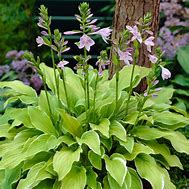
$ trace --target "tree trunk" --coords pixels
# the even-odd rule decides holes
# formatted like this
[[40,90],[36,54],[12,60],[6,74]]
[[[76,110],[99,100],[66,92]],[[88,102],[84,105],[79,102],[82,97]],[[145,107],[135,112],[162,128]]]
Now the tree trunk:
[[[139,20],[139,18],[143,18],[146,13],[149,12],[152,14],[152,20],[151,29],[154,33],[155,37],[157,34],[157,32],[159,24],[159,12],[160,0],[116,0],[116,5],[114,17],[113,26],[112,40],[119,39],[119,32],[126,28],[126,25],[131,25],[131,26],[135,25],[135,21]],[[147,53],[144,49],[146,48],[141,48],[140,53],[139,59],[139,63],[138,64],[143,66],[150,67],[150,64],[147,57]],[[110,77],[112,77],[114,73],[114,67],[112,63],[111,64],[109,68],[110,73]],[[114,49],[114,47],[113,46],[111,53],[113,53]]]

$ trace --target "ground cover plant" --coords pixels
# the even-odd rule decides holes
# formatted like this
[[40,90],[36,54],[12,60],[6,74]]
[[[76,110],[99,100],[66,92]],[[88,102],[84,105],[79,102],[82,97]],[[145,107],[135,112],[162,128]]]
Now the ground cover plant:
[[[174,90],[170,88],[155,88],[158,82],[157,77],[160,72],[163,80],[169,79],[171,74],[162,61],[162,52],[158,49],[153,54],[154,37],[149,27],[152,16],[148,14],[143,18],[138,20],[135,26],[127,26],[122,33],[119,41],[113,41],[116,50],[112,60],[116,68],[115,76],[108,81],[108,71],[104,70],[110,62],[106,51],[101,52],[96,63],[97,69],[89,65],[90,53],[95,43],[92,37],[99,34],[107,44],[111,33],[111,28],[97,28],[95,24],[97,20],[92,18],[89,6],[86,2],[79,5],[79,13],[76,17],[80,24],[80,29],[64,32],[64,35],[81,34],[80,41],[76,44],[83,53],[74,57],[77,61],[77,73],[65,66],[70,63],[63,58],[63,53],[69,50],[68,42],[64,40],[63,34],[58,30],[51,31],[50,27],[51,21],[46,8],[41,5],[38,26],[43,29],[40,36],[36,40],[39,47],[44,45],[50,48],[53,68],[48,67],[39,57],[35,57],[32,53],[26,53],[25,58],[35,67],[43,82],[44,88],[38,96],[34,89],[17,80],[13,81],[0,82],[0,87],[7,91],[4,95],[9,98],[5,103],[6,111],[0,118],[0,187],[7,189],[15,188],[22,189],[30,188],[61,189],[129,189],[144,189],[142,179],[147,180],[153,189],[172,189],[176,188],[170,180],[168,170],[172,167],[184,168],[178,157],[171,154],[167,144],[171,144],[177,152],[189,154],[189,142],[178,129],[183,128],[189,124],[189,120],[185,111],[171,104],[171,100]],[[147,49],[152,68],[141,67],[137,65],[141,44]],[[145,78],[149,87],[141,94],[136,93],[134,89]],[[15,101],[21,101],[20,107],[8,107]],[[55,63],[55,55],[59,58],[59,63]],[[120,69],[123,62],[125,67]],[[132,48],[128,46],[132,43]]]

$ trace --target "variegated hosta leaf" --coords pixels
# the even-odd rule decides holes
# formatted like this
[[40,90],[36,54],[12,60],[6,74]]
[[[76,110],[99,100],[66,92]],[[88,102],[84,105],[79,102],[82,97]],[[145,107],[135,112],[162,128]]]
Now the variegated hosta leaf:
[[[13,141],[10,146],[10,148],[12,144],[14,147],[7,149],[3,155],[1,160],[0,163],[0,170],[2,169],[13,168],[15,167],[25,160],[26,160],[30,158],[40,152],[46,151],[47,152],[52,149],[53,149],[61,143],[55,136],[51,135],[43,134],[44,135],[35,136],[27,140],[21,141],[15,139],[15,142]],[[7,146],[6,144],[5,147]]]
[[64,130],[65,130],[69,133],[75,137],[77,136],[80,137],[81,133],[81,128],[80,123],[78,119],[66,113],[65,110],[61,109],[57,110],[59,111],[60,115],[62,118],[63,122],[63,126],[62,126]]
[[56,136],[57,136],[57,132],[50,118],[45,112],[41,110],[37,107],[28,107],[28,112],[33,126],[37,129],[47,134],[52,134]]
[[80,153],[82,152],[81,148],[76,149],[78,150],[73,151],[72,149],[68,148],[64,148],[60,151],[57,151],[54,156],[53,161],[53,167],[55,171],[56,171],[58,175],[58,179],[59,181],[64,179],[64,178],[70,171],[74,162],[77,161],[75,162],[79,161],[80,157]]
[[139,138],[145,140],[154,140],[160,138],[164,138],[170,140],[170,141],[172,145],[175,149],[177,151],[181,153],[185,153],[189,154],[189,142],[184,135],[177,131],[167,130],[163,130],[155,128],[146,127],[144,126],[140,126],[142,127],[137,127],[133,132],[134,135]]
[[105,162],[106,166],[106,169],[107,171],[116,182],[122,187],[127,173],[127,169],[126,162],[125,158],[120,154],[114,153],[116,154],[111,155],[110,159],[106,154],[104,157]]
[[161,127],[161,128],[172,129],[170,130],[175,130],[179,128],[182,128],[188,125],[189,125],[189,120],[188,118],[183,116],[183,115],[176,113],[170,112],[166,111],[168,112],[159,112],[161,113],[157,112],[153,113],[153,118],[156,123],[157,121],[157,125]]
[[37,164],[32,167],[29,171],[26,178],[25,179],[21,179],[17,187],[17,189],[19,189],[34,188],[36,186],[42,181],[48,178],[52,178],[52,175],[45,170],[46,168],[46,162],[41,162]]
[[97,169],[101,170],[102,168],[102,163],[101,156],[100,156],[92,151],[91,149],[88,153],[88,157],[90,162],[93,166],[94,167]]
[[101,120],[100,124],[97,125],[90,123],[90,127],[94,130],[98,131],[103,135],[108,138],[109,138],[109,131],[110,121],[107,119],[105,118]]
[[124,142],[128,141],[127,140],[127,136],[125,128],[117,121],[115,119],[110,125],[110,136],[115,136]]
[[135,161],[135,165],[140,176],[148,181],[149,181],[152,186],[153,189],[164,189],[165,183],[164,173],[159,169],[159,167],[155,161],[154,158],[149,155],[145,154],[141,154],[137,156],[134,161]]
[[70,172],[66,175],[62,181],[62,184],[60,189],[84,189],[86,185],[87,181],[86,170],[84,167],[74,166],[73,166]]
[[78,143],[81,145],[81,144],[85,144],[95,153],[99,155],[101,155],[100,144],[100,139],[98,134],[94,131],[87,131],[80,137],[82,138],[77,138]]

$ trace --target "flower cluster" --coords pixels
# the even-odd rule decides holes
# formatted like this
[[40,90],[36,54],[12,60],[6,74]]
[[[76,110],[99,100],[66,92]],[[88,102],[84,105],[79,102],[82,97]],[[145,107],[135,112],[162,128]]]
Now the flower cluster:
[[100,28],[95,25],[95,24],[97,21],[97,19],[92,19],[93,14],[91,14],[91,11],[88,4],[86,3],[82,3],[79,9],[80,15],[75,15],[80,24],[80,30],[67,31],[63,33],[66,35],[70,35],[77,34],[81,33],[83,35],[80,37],[80,41],[77,43],[76,44],[80,50],[81,49],[85,48],[88,51],[90,51],[90,48],[95,44],[94,40],[90,37],[93,35],[100,35],[106,44],[107,42],[108,44],[109,37],[111,33],[112,29],[111,29],[108,27],[104,28]]
[[[61,32],[57,29],[55,29],[53,35],[50,28],[51,23],[51,19],[48,15],[48,11],[46,7],[43,5],[41,5],[39,9],[40,11],[40,13],[38,25],[41,28],[45,30],[41,31],[41,36],[36,37],[36,41],[38,45],[38,47],[41,47],[43,45],[49,46],[51,49],[52,50],[56,52],[60,62],[58,67],[63,68],[65,67],[63,66],[61,66],[63,61],[64,63],[65,61],[66,60],[62,59],[62,54],[70,49],[71,48],[67,47],[68,41],[65,41],[63,36]],[[51,52],[51,56],[52,54],[54,52]],[[54,60],[53,61],[54,63]]]
[[[150,62],[154,64],[159,64],[159,57],[158,59],[157,55],[153,54],[152,48],[153,48],[155,44],[154,41],[155,37],[153,36],[153,32],[149,31],[151,30],[143,29],[139,30],[139,26],[138,28],[137,24],[139,25],[142,26],[142,25],[143,24],[138,22],[136,25],[132,26],[126,26],[126,32],[130,32],[130,36],[129,37],[129,33],[126,38],[129,42],[125,43],[127,45],[121,48],[126,49],[121,51],[119,47],[117,51],[119,58],[119,60],[122,60],[126,65],[130,65],[134,60],[133,56],[133,52],[136,52],[138,49],[143,43],[145,47],[146,45],[146,49],[148,53],[148,57]],[[168,79],[171,77],[171,72],[167,69],[160,65],[161,71],[161,75],[163,80]],[[133,46],[129,43],[134,43],[134,48],[130,48],[129,46]],[[123,46],[122,44],[121,46]],[[128,40],[129,39],[131,40]]]
[[[164,15],[163,20],[163,25],[160,29],[159,36],[157,42],[157,43],[162,49],[165,53],[164,52],[165,57],[170,58],[174,58],[176,51],[179,47],[187,45],[189,42],[189,34],[185,32],[185,28],[189,27],[188,17],[189,13],[189,8],[185,7],[184,5],[184,1],[182,0],[163,0],[160,4],[160,10],[163,14]],[[175,26],[177,26],[176,30]]]
[[[43,83],[42,82],[39,76],[33,66],[27,64],[27,61],[23,56],[26,51],[21,51],[14,50],[7,52],[6,57],[6,58],[12,61],[10,63],[9,65],[4,65],[0,66],[0,76],[2,76],[6,74],[10,71],[14,72],[13,73],[13,78],[18,79],[22,81],[26,84],[31,86],[37,90],[38,92],[41,88]],[[10,80],[12,79],[11,77]]]

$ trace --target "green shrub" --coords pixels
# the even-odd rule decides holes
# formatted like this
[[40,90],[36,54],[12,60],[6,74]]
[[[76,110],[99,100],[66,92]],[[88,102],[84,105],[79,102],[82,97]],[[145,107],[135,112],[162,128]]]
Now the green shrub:
[[[0,187],[23,189],[29,188],[62,189],[101,189],[143,189],[142,179],[146,179],[151,185],[153,189],[174,189],[175,187],[170,180],[168,171],[170,167],[184,168],[176,155],[172,155],[167,144],[160,139],[167,140],[175,150],[181,153],[189,154],[189,141],[177,130],[189,124],[189,120],[184,111],[171,105],[171,100],[174,90],[169,88],[155,89],[156,73],[161,69],[163,79],[167,79],[171,76],[169,71],[163,67],[160,52],[158,58],[154,55],[148,57],[153,64],[152,69],[137,66],[139,46],[143,43],[149,47],[155,44],[150,45],[146,42],[148,33],[143,33],[135,27],[129,27],[120,34],[122,38],[117,44],[118,49],[112,58],[116,68],[116,75],[108,81],[108,71],[101,72],[108,63],[106,51],[102,51],[98,59],[99,72],[88,64],[90,57],[87,52],[95,44],[89,35],[100,34],[107,43],[109,34],[109,27],[103,30],[93,31],[91,27],[91,15],[88,3],[82,3],[79,8],[80,14],[76,16],[82,26],[80,30],[65,33],[82,33],[80,40],[77,44],[80,49],[84,49],[84,55],[74,57],[78,62],[77,74],[65,66],[68,62],[63,59],[61,53],[68,49],[61,33],[57,29],[51,34],[50,21],[46,7],[40,6],[40,20],[39,25],[46,30],[45,35],[37,38],[38,46],[45,45],[51,47],[53,69],[41,62],[39,57],[35,58],[30,52],[25,55],[29,62],[33,64],[43,80],[44,88],[39,95],[30,87],[19,81],[1,82],[0,87],[7,90],[5,95],[9,97],[4,106],[19,100],[23,105],[18,108],[7,108],[5,112],[0,118]],[[147,79],[148,88],[144,94],[138,94],[132,90],[145,78]],[[148,27],[151,16],[147,16],[139,21],[145,31]],[[60,61],[58,65],[55,64],[53,51],[57,52]],[[121,60],[126,61],[127,65],[120,71]],[[131,49],[127,47],[129,39],[135,48]],[[108,31],[105,36],[102,31]],[[133,34],[132,29],[138,32]]]

